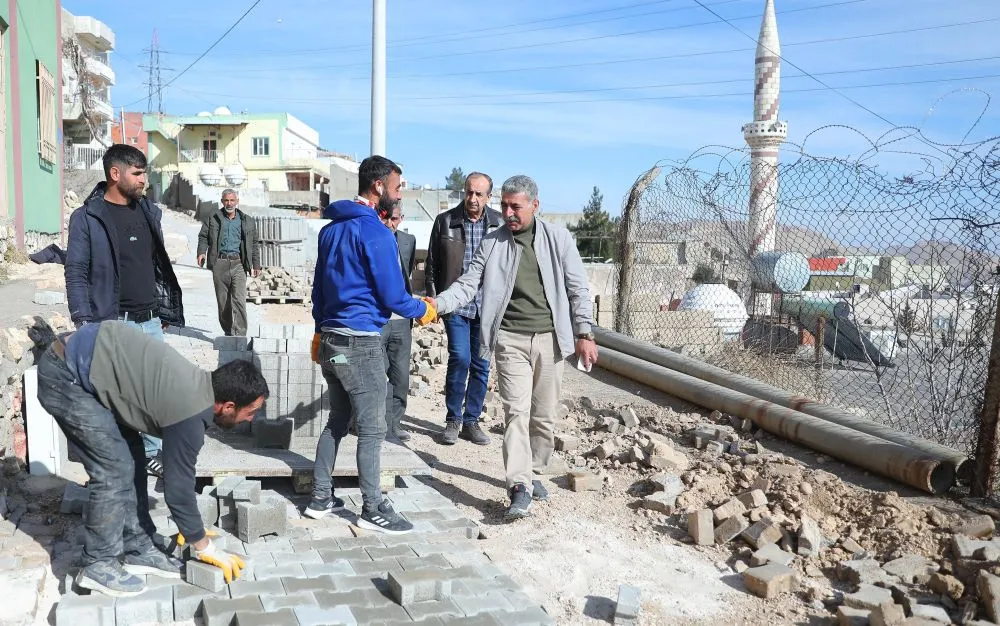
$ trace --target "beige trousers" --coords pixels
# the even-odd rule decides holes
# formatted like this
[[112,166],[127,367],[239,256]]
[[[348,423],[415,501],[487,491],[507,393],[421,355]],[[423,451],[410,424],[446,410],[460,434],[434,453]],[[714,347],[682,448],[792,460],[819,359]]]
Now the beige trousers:
[[503,450],[507,489],[521,483],[531,492],[532,472],[540,473],[548,467],[554,447],[554,429],[560,395],[564,360],[559,357],[556,333],[532,334],[521,334],[499,330],[495,348],[496,371],[500,395],[505,415],[505,429]]

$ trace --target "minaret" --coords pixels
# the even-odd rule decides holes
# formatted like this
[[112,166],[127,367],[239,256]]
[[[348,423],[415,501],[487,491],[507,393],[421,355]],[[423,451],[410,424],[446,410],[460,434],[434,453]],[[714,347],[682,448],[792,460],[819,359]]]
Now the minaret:
[[780,82],[780,48],[773,0],[766,0],[756,52],[754,99],[754,120],[742,128],[747,143],[751,149],[751,185],[749,205],[749,233],[751,238],[748,252],[750,258],[760,252],[773,251],[775,246],[778,189],[778,161],[780,145],[787,139],[787,123],[779,120]]

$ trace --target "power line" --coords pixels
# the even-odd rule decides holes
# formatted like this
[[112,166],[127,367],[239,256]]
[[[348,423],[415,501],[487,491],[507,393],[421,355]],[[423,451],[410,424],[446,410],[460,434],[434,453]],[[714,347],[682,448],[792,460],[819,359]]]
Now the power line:
[[[551,70],[664,60],[737,53],[753,51],[753,47],[738,48],[629,58],[553,65],[490,69],[479,69],[462,72],[428,73],[390,73],[389,76],[395,78],[420,78],[443,77]],[[863,34],[823,38],[782,44],[786,48],[791,47],[822,44],[881,37],[988,23],[1000,21],[1000,16],[974,20]],[[248,68],[227,72],[231,75],[252,74],[303,69],[333,69],[358,66],[363,64],[342,64],[321,66],[316,65],[272,68]],[[366,77],[347,77],[342,80],[370,80]]]
[[[551,18],[470,31],[463,31],[463,34],[442,36],[438,35],[393,41],[388,44],[389,49],[416,46],[428,46],[483,38],[483,32],[510,28],[539,23],[623,10],[654,4],[662,4],[674,0],[661,0],[657,2],[645,2],[618,8],[587,12],[555,18]],[[553,25],[529,29],[519,29],[516,34],[520,35],[557,29],[569,28],[599,23],[603,24],[615,21],[633,19],[684,11],[692,11],[694,7],[684,6],[673,8],[591,20],[567,24]],[[344,52],[368,49],[368,44],[360,45],[267,52],[267,56],[299,56],[319,53]],[[714,6],[733,3],[740,0],[721,0],[710,5]],[[185,53],[173,53],[164,51],[169,54],[187,54]]]
[[[255,0],[233,24],[203,52],[198,57],[171,79],[157,89],[157,94],[161,95],[163,90],[172,84],[187,72],[213,49],[246,18],[253,9],[260,4],[263,0]],[[142,101],[142,98],[123,106],[128,107]]]
[[[517,93],[505,93],[500,97],[526,97],[542,95],[571,94],[621,91],[714,85],[747,82],[752,82],[751,76],[746,78],[676,83],[615,87],[593,88],[573,90],[552,90]],[[886,66],[817,72],[813,75],[836,75],[919,68],[964,63],[980,62],[1000,59],[1000,55],[976,58],[940,61],[890,66]],[[475,98],[496,100],[498,96],[494,94],[455,94],[456,95],[410,97],[397,100],[398,101],[469,99]],[[813,76],[806,74],[783,75],[783,78],[804,78]]]
[[[748,94],[743,90],[734,92],[699,94],[688,94],[590,99],[498,102],[498,97],[493,97],[494,102],[460,102],[449,106],[473,107],[563,104],[596,103],[696,99],[705,98],[744,97]],[[790,89],[782,89],[782,93],[806,93],[811,92],[844,90],[954,82],[1000,78],[1000,74],[984,74],[984,75],[859,84],[834,87],[830,86]],[[355,105],[367,104],[369,100],[353,99],[305,99],[250,96],[243,96],[239,99],[301,104],[332,104]],[[416,106],[440,106],[440,103],[425,102]],[[233,97],[233,94],[214,94],[203,92],[201,94]],[[806,77],[815,79],[815,74],[795,76],[799,78]],[[413,101],[402,97],[392,101],[401,102]],[[711,81],[702,84],[710,84],[716,82],[734,82],[732,81]],[[543,92],[537,95],[552,95]]]

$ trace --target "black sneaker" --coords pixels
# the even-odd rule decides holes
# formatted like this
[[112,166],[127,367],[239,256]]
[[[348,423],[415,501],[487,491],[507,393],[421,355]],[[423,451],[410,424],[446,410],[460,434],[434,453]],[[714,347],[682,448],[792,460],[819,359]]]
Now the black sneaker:
[[135,575],[151,575],[164,578],[178,579],[182,577],[183,564],[180,560],[172,558],[154,547],[150,547],[144,554],[126,554],[123,559],[123,568],[129,573]]
[[383,500],[374,510],[363,510],[357,522],[357,526],[364,529],[390,534],[405,534],[413,531],[413,525],[394,511],[389,501]]
[[532,503],[532,496],[524,485],[518,483],[510,491],[511,503],[505,514],[505,518],[509,520],[524,518],[530,516],[529,510]]
[[549,493],[540,480],[532,480],[532,499],[540,501],[549,501]]
[[163,477],[162,453],[159,450],[155,455],[147,458],[146,467],[147,474],[159,478]]
[[482,430],[478,422],[463,425],[460,434],[461,438],[465,439],[477,445],[487,445],[491,442],[491,438]]
[[448,421],[441,437],[441,443],[445,445],[452,445],[456,443],[461,429],[461,424],[456,421]]
[[125,597],[137,595],[146,589],[145,582],[140,578],[127,572],[117,560],[93,563],[81,569],[76,578],[76,585],[82,588],[100,592],[113,597]]
[[331,512],[343,510],[345,506],[344,500],[332,495],[331,497],[321,500],[313,498],[302,514],[313,519],[321,519]]

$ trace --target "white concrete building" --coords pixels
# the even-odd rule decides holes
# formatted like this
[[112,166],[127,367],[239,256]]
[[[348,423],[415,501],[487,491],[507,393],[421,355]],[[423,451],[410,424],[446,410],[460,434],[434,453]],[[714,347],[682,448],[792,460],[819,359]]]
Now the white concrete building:
[[100,162],[107,147],[111,145],[114,110],[111,104],[111,88],[115,83],[115,74],[111,67],[110,54],[115,44],[115,33],[105,24],[92,16],[75,16],[62,8],[63,57],[62,62],[62,118],[66,167],[74,169],[101,168]]

